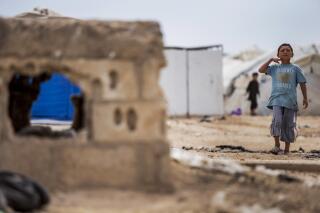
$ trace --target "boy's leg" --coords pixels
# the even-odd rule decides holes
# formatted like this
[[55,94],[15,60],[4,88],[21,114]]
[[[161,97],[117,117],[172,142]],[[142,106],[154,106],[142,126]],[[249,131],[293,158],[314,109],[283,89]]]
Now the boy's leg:
[[278,136],[274,136],[275,146],[276,147],[280,148],[280,137]]
[[284,141],[285,143],[285,153],[288,153],[290,149],[290,143],[293,143],[295,140],[295,113],[296,113],[295,111],[290,109],[284,108],[284,112],[282,125],[281,130],[281,135],[280,140]]
[[286,141],[285,146],[284,154],[285,152],[285,154],[289,153],[290,149],[290,141],[288,144]]
[[281,148],[280,147],[280,137],[281,133],[282,119],[283,118],[282,111],[282,107],[278,106],[273,106],[273,117],[271,127],[271,134],[274,138],[275,143],[275,147]]

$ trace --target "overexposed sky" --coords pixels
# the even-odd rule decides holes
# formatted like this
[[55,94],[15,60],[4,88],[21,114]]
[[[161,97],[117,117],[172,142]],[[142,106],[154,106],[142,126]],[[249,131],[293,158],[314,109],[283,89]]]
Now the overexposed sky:
[[154,20],[160,22],[164,37],[165,46],[182,46],[189,47],[202,45],[223,44],[225,52],[234,53],[254,45],[266,50],[275,49],[280,43],[287,42],[297,45],[304,45],[316,42],[320,44],[320,29],[319,25],[320,15],[320,0],[157,0],[50,0],[0,0],[0,16],[9,17],[23,12],[32,10],[35,7],[46,7],[66,16],[87,19],[122,20]]

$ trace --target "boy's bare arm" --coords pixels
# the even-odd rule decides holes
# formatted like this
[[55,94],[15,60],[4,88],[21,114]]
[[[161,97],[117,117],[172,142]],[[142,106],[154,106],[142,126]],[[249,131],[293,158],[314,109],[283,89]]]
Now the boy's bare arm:
[[300,83],[300,87],[302,92],[303,98],[303,106],[305,110],[308,106],[308,101],[307,92],[306,83]]
[[278,58],[272,58],[270,59],[260,67],[258,71],[261,73],[266,73],[269,65],[270,65],[271,62],[279,63],[280,59]]

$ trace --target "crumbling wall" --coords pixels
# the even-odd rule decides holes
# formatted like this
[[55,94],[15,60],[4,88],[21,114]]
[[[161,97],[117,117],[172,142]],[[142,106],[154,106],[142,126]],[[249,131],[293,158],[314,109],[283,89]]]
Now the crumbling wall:
[[[41,182],[51,189],[64,189],[97,186],[108,186],[124,188],[151,189],[170,189],[169,150],[166,135],[165,121],[166,117],[165,106],[162,93],[158,82],[160,69],[165,65],[163,53],[162,36],[158,24],[151,22],[116,22],[65,20],[39,20],[0,19],[0,139],[0,169],[8,169],[29,175]],[[51,73],[56,71],[60,72],[68,77],[75,83],[80,86],[86,97],[84,109],[86,117],[85,124],[86,128],[73,138],[63,138],[57,139],[17,136],[12,129],[8,113],[8,90],[7,85],[12,75],[16,72],[33,76],[45,72]]]

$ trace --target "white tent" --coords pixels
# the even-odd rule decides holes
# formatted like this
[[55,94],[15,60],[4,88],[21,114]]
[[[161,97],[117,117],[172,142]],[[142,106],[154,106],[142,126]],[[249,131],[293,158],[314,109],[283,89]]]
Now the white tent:
[[192,116],[215,115],[222,115],[224,111],[223,108],[222,60],[222,54],[223,50],[221,45],[214,46],[193,48],[189,48],[169,47],[165,49],[165,54],[167,62],[167,66],[161,73],[160,83],[164,91],[168,105],[168,112],[170,116]]
[[[251,74],[258,71],[259,66],[270,58],[276,56],[276,52],[272,50],[272,52],[261,54],[253,59],[248,61],[233,60],[229,58],[225,60],[224,69],[225,67],[224,73],[228,78],[225,77],[224,81],[225,91],[224,90],[225,98],[224,102],[225,106],[225,113],[229,114],[233,110],[239,108],[246,114],[249,112],[249,101],[247,101],[246,88],[251,78]],[[320,45],[312,45],[301,47],[293,46],[295,56],[293,59],[293,63],[299,65],[303,70],[306,77],[309,96],[312,99],[309,107],[307,111],[300,110],[300,114],[316,115],[320,115],[320,101],[315,98],[320,92],[320,66],[319,53]],[[271,92],[271,78],[263,74],[259,74],[260,91],[261,95],[258,99],[258,107],[257,112],[258,114],[267,115],[273,111],[267,109],[266,105]],[[300,88],[298,86],[297,91],[299,108],[302,109],[302,100]]]

